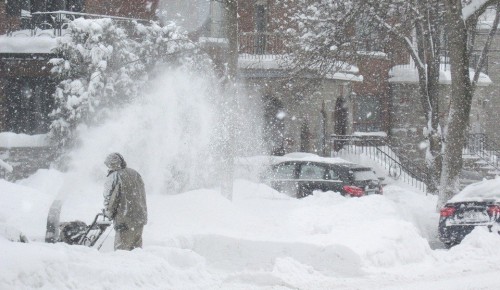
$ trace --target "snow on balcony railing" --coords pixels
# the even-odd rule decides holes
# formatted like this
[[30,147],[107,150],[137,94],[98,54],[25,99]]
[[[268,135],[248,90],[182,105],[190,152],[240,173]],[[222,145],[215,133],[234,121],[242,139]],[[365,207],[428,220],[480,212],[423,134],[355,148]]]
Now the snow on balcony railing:
[[284,35],[279,33],[259,32],[242,32],[239,36],[239,51],[240,57],[255,58],[266,58],[266,56],[271,56],[275,57],[278,55],[284,55],[289,53],[290,49],[286,45],[285,41],[286,39]]
[[9,31],[7,36],[43,36],[56,37],[65,36],[69,23],[77,18],[93,19],[108,18],[118,21],[126,22],[135,21],[143,23],[149,23],[148,20],[114,16],[94,14],[83,13],[67,11],[54,11],[50,12],[37,12],[31,13],[30,17],[22,17],[28,23],[23,26],[27,26],[27,29]]

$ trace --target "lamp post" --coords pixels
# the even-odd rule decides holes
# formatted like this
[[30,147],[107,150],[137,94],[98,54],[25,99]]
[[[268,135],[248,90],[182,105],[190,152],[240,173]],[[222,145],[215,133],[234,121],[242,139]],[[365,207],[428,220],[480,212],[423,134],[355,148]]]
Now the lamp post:
[[237,16],[238,0],[223,0],[226,21],[225,22],[227,26],[225,30],[228,43],[228,48],[226,58],[226,66],[224,82],[224,102],[223,131],[224,135],[223,146],[223,156],[221,190],[222,195],[231,200],[233,196],[234,157],[235,116],[234,112],[237,108],[237,104],[236,100],[238,91],[237,86],[238,54],[238,21]]

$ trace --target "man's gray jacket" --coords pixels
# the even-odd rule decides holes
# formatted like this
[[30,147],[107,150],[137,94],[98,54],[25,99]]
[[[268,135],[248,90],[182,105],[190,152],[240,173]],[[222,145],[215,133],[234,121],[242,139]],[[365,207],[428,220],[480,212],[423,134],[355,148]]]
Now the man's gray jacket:
[[110,172],[105,183],[104,200],[105,209],[114,222],[115,228],[124,226],[128,228],[135,226],[141,226],[147,224],[147,209],[144,183],[139,173],[133,169],[129,168],[121,168]]

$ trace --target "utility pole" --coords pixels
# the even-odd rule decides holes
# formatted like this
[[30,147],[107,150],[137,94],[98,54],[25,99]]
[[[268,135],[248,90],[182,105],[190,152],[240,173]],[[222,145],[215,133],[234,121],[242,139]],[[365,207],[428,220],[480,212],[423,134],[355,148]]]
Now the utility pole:
[[226,23],[226,37],[228,41],[228,46],[226,62],[226,69],[224,86],[225,110],[223,118],[223,131],[225,134],[224,138],[223,167],[223,179],[221,185],[221,193],[230,200],[232,200],[233,194],[234,159],[235,113],[237,103],[236,100],[238,91],[237,90],[238,51],[238,0],[224,0],[224,4]]

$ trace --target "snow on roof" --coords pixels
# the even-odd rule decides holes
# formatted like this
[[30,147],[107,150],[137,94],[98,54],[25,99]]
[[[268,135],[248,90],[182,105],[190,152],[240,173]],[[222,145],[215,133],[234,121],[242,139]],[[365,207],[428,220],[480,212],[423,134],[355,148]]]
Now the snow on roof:
[[356,136],[372,136],[383,137],[387,137],[387,133],[382,131],[378,132],[354,132],[353,135]]
[[355,164],[344,159],[337,157],[322,157],[318,155],[312,153],[298,152],[292,152],[294,153],[290,153],[283,155],[285,156],[274,156],[274,163],[277,163],[287,161],[303,161],[320,162],[334,164]]
[[357,54],[367,56],[379,58],[388,58],[388,57],[387,53],[380,51],[357,51]]
[[11,132],[0,132],[0,147],[10,148],[13,147],[42,147],[49,146],[50,144],[49,140],[46,134],[31,135],[23,134],[18,134]]
[[497,178],[489,180],[486,180],[468,185],[459,193],[449,200],[449,202],[474,201],[490,200],[500,201],[500,178]]
[[52,49],[56,48],[57,44],[57,38],[51,37],[46,37],[42,36],[34,37],[18,34],[18,36],[6,36],[4,35],[0,36],[0,53],[51,53]]
[[[239,67],[245,69],[276,70],[280,70],[289,69],[290,65],[287,59],[282,55],[261,55],[243,54],[239,55],[238,63]],[[362,82],[364,76],[358,75],[359,71],[357,67],[344,62],[339,62],[339,71],[332,73],[328,73],[326,76],[327,79],[331,79],[351,81]]]
[[[389,72],[389,82],[394,83],[418,83],[418,72],[414,65],[407,64],[394,66]],[[442,84],[451,84],[451,73],[449,65],[441,64],[440,70],[439,83]],[[489,86],[492,82],[488,75],[481,73],[480,74],[477,85],[480,86]],[[475,74],[474,70],[470,69],[470,74],[471,80]]]
[[223,38],[209,37],[199,37],[198,41],[201,43],[219,43],[228,44],[229,42],[227,38]]

